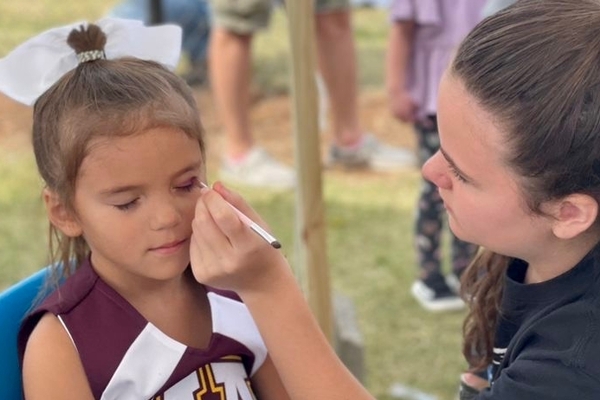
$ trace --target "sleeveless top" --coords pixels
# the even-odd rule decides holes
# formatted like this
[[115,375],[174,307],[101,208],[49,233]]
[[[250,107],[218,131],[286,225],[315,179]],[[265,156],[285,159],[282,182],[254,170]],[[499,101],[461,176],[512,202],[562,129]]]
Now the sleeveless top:
[[207,288],[213,329],[208,346],[204,349],[191,348],[169,337],[146,319],[129,303],[97,275],[88,260],[23,321],[18,340],[20,357],[22,361],[27,340],[39,320],[48,311],[57,316],[69,334],[78,352],[95,399],[143,400],[216,399],[254,400],[255,396],[250,383],[250,378],[261,366],[267,355],[266,348],[248,309],[234,293],[214,290]]

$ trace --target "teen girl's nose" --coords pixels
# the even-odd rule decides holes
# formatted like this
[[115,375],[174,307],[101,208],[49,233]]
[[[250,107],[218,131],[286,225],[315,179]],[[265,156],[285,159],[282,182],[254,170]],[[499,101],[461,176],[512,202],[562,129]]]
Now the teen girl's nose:
[[152,208],[150,217],[151,227],[154,230],[159,230],[172,228],[182,222],[182,213],[175,201],[171,199],[170,201],[165,200],[156,202],[154,207]]
[[448,190],[452,188],[452,181],[447,167],[447,163],[439,150],[426,161],[421,169],[423,177],[435,185],[439,188]]

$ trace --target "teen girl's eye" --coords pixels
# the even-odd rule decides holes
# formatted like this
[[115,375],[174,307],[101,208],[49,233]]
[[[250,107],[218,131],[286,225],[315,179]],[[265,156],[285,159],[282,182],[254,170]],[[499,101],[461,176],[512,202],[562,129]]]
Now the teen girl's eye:
[[455,167],[452,163],[448,163],[448,166],[451,172],[458,180],[459,181],[465,183],[467,182],[467,180]]
[[115,208],[122,211],[128,211],[132,209],[133,207],[137,205],[139,198],[137,198],[127,203],[114,205]]

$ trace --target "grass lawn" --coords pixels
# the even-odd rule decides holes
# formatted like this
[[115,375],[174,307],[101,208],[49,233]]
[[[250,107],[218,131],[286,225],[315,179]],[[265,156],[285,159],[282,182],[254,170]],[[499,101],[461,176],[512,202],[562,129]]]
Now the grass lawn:
[[[409,295],[409,288],[416,274],[415,259],[412,248],[413,211],[419,183],[419,173],[415,170],[392,174],[348,173],[327,170],[323,179],[327,224],[327,249],[333,289],[350,297],[355,302],[359,326],[363,334],[366,348],[367,387],[379,400],[390,400],[385,394],[392,383],[401,382],[436,395],[441,400],[454,400],[459,375],[465,365],[460,353],[462,313],[433,315],[423,311]],[[40,199],[41,185],[28,141],[28,132],[11,129],[14,118],[28,118],[27,111],[16,114],[0,109],[0,290],[46,264],[46,246],[47,226]],[[51,26],[82,20],[96,20],[116,1],[68,0],[58,2],[50,0],[36,0],[25,2],[14,0],[1,0],[0,8],[0,57],[28,37]],[[257,36],[254,50],[255,87],[263,102],[280,97],[285,102],[288,85],[287,23],[282,11],[277,11],[270,30]],[[356,10],[355,15],[355,30],[357,42],[361,89],[365,95],[375,93],[360,105],[382,98],[382,82],[383,60],[387,28],[385,10]],[[294,259],[293,249],[294,193],[239,189],[270,224],[292,263]],[[389,117],[384,102],[380,102],[375,116],[369,119],[369,128],[377,128],[382,120]],[[207,134],[215,136],[218,126],[207,124]],[[215,120],[214,116],[205,114],[205,118]]]

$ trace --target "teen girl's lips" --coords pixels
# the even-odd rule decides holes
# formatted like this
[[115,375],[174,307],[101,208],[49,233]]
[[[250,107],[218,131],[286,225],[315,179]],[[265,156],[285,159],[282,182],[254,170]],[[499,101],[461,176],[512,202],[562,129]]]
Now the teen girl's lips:
[[447,203],[444,199],[441,193],[438,188],[438,193],[443,203],[444,207],[448,213],[452,213],[452,209]]
[[443,203],[445,208],[448,213],[452,213],[453,212],[451,207],[449,207],[447,203],[443,202],[445,203]]
[[174,253],[180,250],[188,240],[189,239],[185,239],[183,240],[167,243],[158,247],[152,248],[151,247],[150,251],[163,255],[169,255]]

